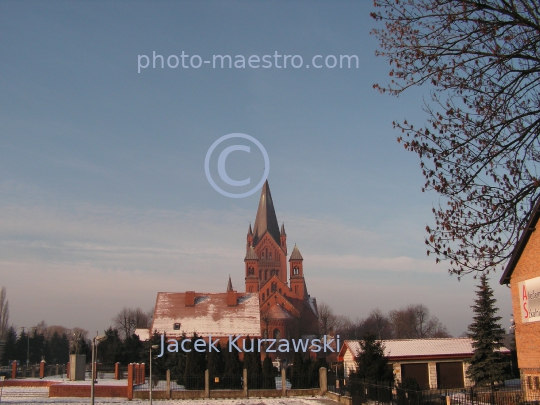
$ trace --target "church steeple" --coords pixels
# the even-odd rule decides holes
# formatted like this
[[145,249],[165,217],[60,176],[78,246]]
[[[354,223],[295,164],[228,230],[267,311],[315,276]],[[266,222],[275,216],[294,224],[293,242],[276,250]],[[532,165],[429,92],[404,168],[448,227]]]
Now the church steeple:
[[227,287],[227,292],[231,291],[235,291],[233,289],[232,282],[230,274],[229,273],[229,277]]
[[271,235],[278,245],[281,245],[280,236],[280,231],[268,183],[268,180],[263,185],[253,232],[254,233],[253,240],[253,245],[255,247],[266,231]]

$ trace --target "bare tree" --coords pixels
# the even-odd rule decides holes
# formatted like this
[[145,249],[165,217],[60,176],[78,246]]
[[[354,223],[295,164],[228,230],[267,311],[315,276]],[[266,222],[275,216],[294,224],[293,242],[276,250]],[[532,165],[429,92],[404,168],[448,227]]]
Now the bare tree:
[[7,296],[6,288],[2,287],[0,291],[0,339],[3,340],[5,339],[9,326],[9,302]]
[[133,335],[133,334],[137,328],[149,328],[151,323],[153,311],[145,312],[138,307],[135,309],[124,307],[114,318],[112,318],[114,327],[118,330],[120,334],[124,339]]
[[504,266],[540,194],[540,80],[540,54],[537,47],[540,42],[540,8],[536,0],[375,0],[376,11],[371,15],[386,26],[373,31],[382,49],[377,54],[387,58],[392,66],[390,84],[375,87],[396,96],[413,86],[428,85],[431,91],[431,101],[423,106],[428,119],[424,125],[415,126],[407,121],[393,124],[404,134],[397,139],[409,150],[418,154],[425,183],[423,190],[434,190],[443,197],[442,204],[434,208],[435,224],[427,227],[427,252],[436,254],[436,262],[447,259],[449,272],[459,277],[470,272],[483,272]]
[[322,335],[327,335],[330,331],[334,331],[337,325],[338,319],[333,310],[327,303],[323,302],[318,305],[319,323],[319,330]]
[[441,323],[437,317],[431,316],[428,308],[420,303],[416,305],[409,305],[401,309],[390,311],[389,316],[390,321],[393,332],[393,337],[398,339],[403,338],[413,339],[439,337],[450,337],[445,326]]

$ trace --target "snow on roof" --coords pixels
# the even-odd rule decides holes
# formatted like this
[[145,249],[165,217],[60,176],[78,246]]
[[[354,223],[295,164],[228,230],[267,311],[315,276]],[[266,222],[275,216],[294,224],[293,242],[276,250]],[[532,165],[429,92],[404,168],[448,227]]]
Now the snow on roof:
[[165,333],[169,336],[180,336],[184,333],[188,336],[192,336],[195,331],[200,336],[207,337],[211,335],[215,337],[225,337],[229,335],[260,336],[261,332],[260,320],[259,297],[257,293],[238,293],[235,306],[228,306],[228,293],[195,293],[194,306],[186,306],[186,293],[174,293],[160,292],[157,297],[153,323],[151,330],[160,334]]
[[[384,350],[385,356],[390,359],[397,358],[422,357],[456,356],[471,357],[473,353],[472,339],[468,338],[432,338],[430,339],[407,339],[383,340]],[[359,340],[345,340],[343,349],[348,348],[356,357],[361,350]],[[510,353],[509,349],[502,347],[499,352],[506,353]]]
[[149,339],[149,329],[141,329],[137,328],[139,329],[135,329],[134,334],[138,336],[141,341],[148,341]]

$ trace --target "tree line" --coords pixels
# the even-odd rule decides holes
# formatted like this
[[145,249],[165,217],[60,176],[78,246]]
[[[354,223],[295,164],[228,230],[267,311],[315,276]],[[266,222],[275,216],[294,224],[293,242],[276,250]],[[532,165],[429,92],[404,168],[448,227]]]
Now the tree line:
[[378,308],[371,311],[368,317],[354,320],[344,316],[337,315],[329,305],[323,302],[319,306],[319,329],[322,334],[339,334],[342,340],[348,339],[359,340],[367,333],[372,333],[377,339],[410,339],[451,337],[446,327],[435,316],[431,315],[429,309],[423,304],[411,304],[396,310],[392,310],[385,314]]

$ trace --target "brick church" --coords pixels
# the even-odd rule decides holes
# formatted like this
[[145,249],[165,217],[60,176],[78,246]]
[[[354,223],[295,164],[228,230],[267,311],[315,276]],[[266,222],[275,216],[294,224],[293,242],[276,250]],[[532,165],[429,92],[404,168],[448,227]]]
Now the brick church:
[[200,293],[192,291],[180,292],[160,292],[157,296],[152,326],[141,337],[149,332],[167,335],[172,338],[179,337],[183,334],[190,336],[197,332],[198,336],[224,339],[231,335],[241,336],[280,338],[299,338],[303,336],[318,335],[318,314],[316,300],[308,294],[304,275],[303,258],[297,246],[293,248],[287,264],[287,238],[284,225],[279,227],[268,182],[264,183],[262,190],[256,217],[253,228],[249,225],[244,262],[245,292],[236,292],[229,275],[226,293]]

